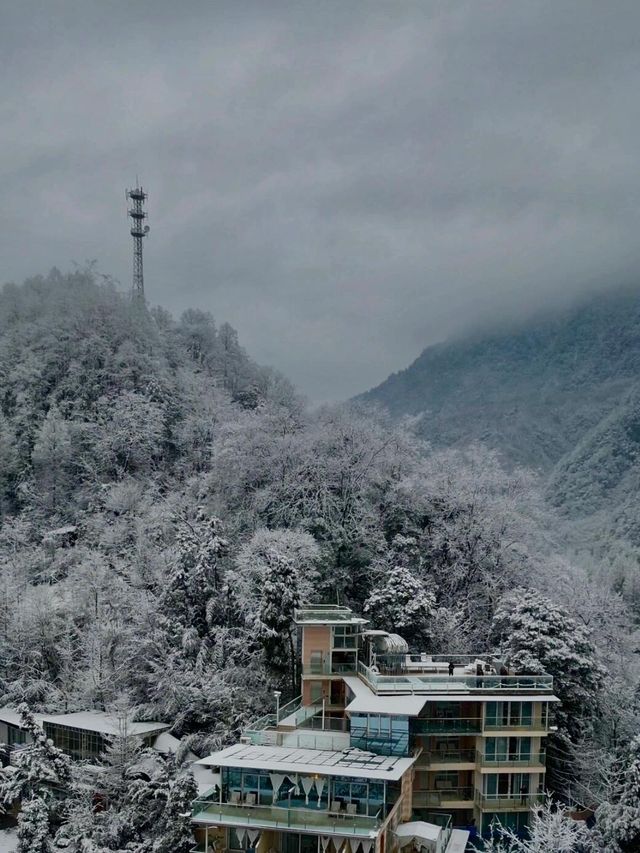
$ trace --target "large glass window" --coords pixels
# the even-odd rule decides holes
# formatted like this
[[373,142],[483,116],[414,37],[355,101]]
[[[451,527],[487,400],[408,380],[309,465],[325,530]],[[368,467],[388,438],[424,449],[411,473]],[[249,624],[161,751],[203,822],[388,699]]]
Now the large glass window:
[[531,737],[504,737],[491,737],[485,739],[485,752],[484,756],[487,761],[503,762],[514,761],[527,762],[531,757]]
[[[359,778],[325,777],[322,787],[322,794],[319,798],[316,787],[311,790],[308,800],[301,779],[296,782],[289,776],[285,776],[276,792],[275,805],[285,808],[301,808],[326,810],[334,802],[339,801],[346,811],[346,805],[355,805],[357,814],[373,816],[383,812],[386,807],[385,782]],[[240,805],[272,805],[274,802],[271,776],[268,770],[244,770],[232,768],[222,768],[222,802]]]
[[531,792],[531,779],[529,774],[519,773],[497,773],[483,775],[484,785],[484,794],[489,799],[522,799],[524,803]]
[[408,717],[393,716],[376,714],[362,715],[353,714],[351,718],[351,745],[368,751],[372,751],[382,755],[408,755],[409,749],[409,726]]
[[7,724],[7,741],[8,745],[21,745],[26,743],[27,732],[11,724]]
[[524,727],[531,727],[533,718],[533,706],[531,702],[499,702],[491,701],[486,703],[485,710],[485,722],[486,726],[495,728]]
[[78,760],[99,758],[106,751],[107,741],[104,736],[99,733],[79,729],[46,722],[44,722],[44,729],[47,736],[58,747],[73,758]]

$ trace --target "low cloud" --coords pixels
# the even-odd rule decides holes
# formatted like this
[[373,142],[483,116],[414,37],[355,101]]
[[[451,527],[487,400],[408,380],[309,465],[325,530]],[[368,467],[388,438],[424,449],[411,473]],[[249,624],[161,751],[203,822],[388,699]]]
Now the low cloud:
[[564,305],[585,291],[617,285],[637,277],[640,185],[637,166],[640,8],[636,2],[483,2],[279,3],[246,2],[33,3],[28,0],[4,9],[0,45],[3,67],[0,148],[2,279],[18,281],[37,272],[91,258],[127,286],[130,280],[130,249],[123,190],[139,174],[148,188],[151,234],[144,249],[148,299],[176,311],[198,306],[233,324],[253,356],[286,372],[313,400],[338,399],[362,391],[408,363],[426,345],[476,324],[520,318],[542,307]]

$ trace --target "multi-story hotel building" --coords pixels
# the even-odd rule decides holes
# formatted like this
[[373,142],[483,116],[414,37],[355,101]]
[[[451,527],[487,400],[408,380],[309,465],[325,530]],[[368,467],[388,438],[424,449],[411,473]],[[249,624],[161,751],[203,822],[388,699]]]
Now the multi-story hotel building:
[[367,629],[367,621],[343,606],[318,606],[296,611],[302,667],[300,698],[257,721],[237,744],[210,755],[199,763],[211,769],[211,788],[194,803],[193,820],[199,850],[229,853],[251,849],[259,853],[391,853],[409,845],[436,853],[452,853],[464,850],[469,834],[486,833],[493,818],[519,831],[526,826],[531,806],[542,799],[545,786],[545,741],[550,729],[550,704],[556,702],[551,675],[515,675],[493,655],[447,656],[408,653],[407,643],[396,634]]

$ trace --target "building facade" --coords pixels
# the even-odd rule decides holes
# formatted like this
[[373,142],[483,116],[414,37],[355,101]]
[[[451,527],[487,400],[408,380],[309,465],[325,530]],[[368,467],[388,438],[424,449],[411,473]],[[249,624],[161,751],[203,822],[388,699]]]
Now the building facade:
[[261,853],[387,853],[413,843],[435,853],[463,850],[470,832],[486,833],[493,818],[517,830],[525,829],[531,806],[544,799],[545,745],[550,728],[550,707],[556,702],[551,675],[516,675],[492,655],[442,657],[409,653],[406,642],[396,635],[367,628],[367,621],[343,606],[317,606],[296,611],[302,669],[300,698],[257,721],[238,743],[200,761],[211,772],[211,786],[194,804],[193,818],[198,850],[234,853],[252,848]]

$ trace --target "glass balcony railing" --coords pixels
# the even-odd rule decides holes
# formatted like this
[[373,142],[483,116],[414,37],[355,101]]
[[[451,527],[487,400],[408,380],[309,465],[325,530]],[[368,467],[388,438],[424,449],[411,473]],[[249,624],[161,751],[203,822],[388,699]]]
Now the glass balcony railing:
[[427,753],[421,756],[421,761],[427,765],[440,764],[469,763],[475,764],[477,759],[476,749],[464,749],[462,750],[440,750]]
[[336,662],[322,661],[306,663],[303,667],[303,675],[316,675],[355,674],[357,670],[355,656],[353,662]]
[[279,829],[288,829],[297,831],[320,830],[327,834],[347,835],[351,834],[362,837],[373,837],[380,828],[381,822],[379,818],[320,810],[299,808],[290,809],[274,806],[253,806],[213,802],[209,800],[196,800],[192,807],[192,820],[197,823],[245,827],[255,827]]
[[358,672],[374,691],[381,693],[420,693],[437,692],[453,693],[465,691],[551,691],[553,687],[553,678],[549,675],[478,675],[456,674],[449,676],[446,672],[434,674],[413,673],[409,672],[398,674],[383,674],[358,662]]
[[505,793],[488,794],[475,791],[475,802],[483,809],[488,809],[499,811],[515,808],[529,808],[544,802],[545,796],[543,793],[534,793],[511,794]]
[[458,787],[426,790],[414,789],[413,794],[413,808],[445,807],[449,804],[455,802],[473,802],[474,798],[474,789],[470,786]]
[[484,732],[505,730],[514,731],[548,731],[550,723],[548,717],[546,719],[539,715],[534,715],[525,717],[524,716],[501,719],[494,717],[486,717],[484,723]]
[[544,768],[546,761],[546,754],[544,750],[516,753],[500,753],[484,754],[478,751],[477,756],[478,763],[485,767],[494,767],[498,768],[505,767],[535,766]]
[[447,734],[470,733],[480,733],[482,728],[482,720],[478,717],[451,717],[445,718],[419,718],[411,721],[411,729],[412,733],[417,735],[426,734]]

